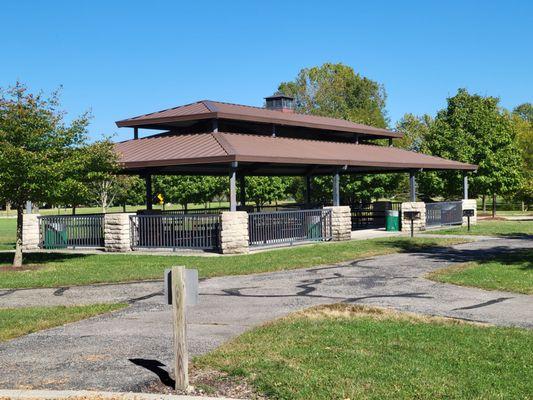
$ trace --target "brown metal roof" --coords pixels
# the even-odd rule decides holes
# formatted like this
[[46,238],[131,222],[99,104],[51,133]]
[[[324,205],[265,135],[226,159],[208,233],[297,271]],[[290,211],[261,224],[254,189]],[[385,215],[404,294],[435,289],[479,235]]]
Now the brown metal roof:
[[157,125],[165,126],[165,124],[203,119],[215,118],[293,126],[334,131],[357,133],[380,137],[403,137],[401,133],[352,122],[347,120],[297,113],[289,113],[277,110],[205,100],[198,102],[118,121],[116,123],[118,127],[148,127],[153,128]]
[[310,140],[267,136],[224,133],[204,133],[202,134],[158,136],[126,141],[115,145],[125,170],[152,167],[164,167],[176,165],[225,163],[233,161],[248,163],[265,163],[271,165],[294,165],[298,164],[330,166],[366,167],[370,169],[381,170],[433,169],[442,170],[477,170],[476,166],[392,147]]

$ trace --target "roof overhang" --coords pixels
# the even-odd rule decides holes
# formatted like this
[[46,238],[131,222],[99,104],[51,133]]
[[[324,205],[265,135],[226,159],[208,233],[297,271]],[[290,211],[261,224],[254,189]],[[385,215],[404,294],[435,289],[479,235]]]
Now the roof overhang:
[[311,173],[315,175],[328,174],[343,167],[342,173],[370,173],[403,172],[417,170],[450,170],[475,171],[477,166],[404,150],[392,147],[363,145],[356,144],[264,136],[223,133],[206,133],[190,135],[170,135],[126,141],[116,145],[123,171],[129,173],[144,173],[142,172],[218,175],[227,174],[229,165],[236,161],[240,167],[248,170],[248,174],[257,175],[299,175]]

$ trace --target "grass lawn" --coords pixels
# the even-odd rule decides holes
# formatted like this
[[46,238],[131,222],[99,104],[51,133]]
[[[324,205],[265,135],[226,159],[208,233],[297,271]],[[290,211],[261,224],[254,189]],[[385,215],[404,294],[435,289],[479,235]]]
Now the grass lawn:
[[428,231],[433,234],[462,234],[483,235],[509,237],[524,237],[529,235],[533,235],[533,221],[516,221],[494,220],[480,220],[477,225],[472,225],[469,233],[467,227],[451,228],[440,230]]
[[0,250],[6,250],[13,249],[15,245],[16,233],[16,218],[2,218],[0,221]]
[[[403,251],[419,251],[429,247],[444,246],[464,242],[464,239],[440,238],[425,238],[419,237],[414,239],[406,238],[390,238],[319,244],[267,251],[247,255],[206,257],[198,256],[167,256],[124,254],[103,254],[87,255],[59,253],[33,253],[25,255],[24,262],[41,268],[24,271],[0,271],[0,288],[45,287],[52,287],[109,282],[117,282],[148,279],[162,279],[164,269],[171,266],[180,265],[198,269],[200,277],[208,277],[257,273],[308,267]],[[12,262],[12,254],[0,254],[0,265]]]
[[75,306],[38,307],[16,308],[0,308],[0,342],[41,330],[88,318],[96,315],[120,309],[126,307],[126,304],[103,304],[99,305]]
[[533,365],[530,360],[533,346],[533,331],[527,329],[490,327],[442,319],[418,316],[379,309],[345,305],[332,305],[308,310],[252,330],[205,356],[195,359],[195,367],[219,370],[239,377],[243,376],[260,392],[274,399],[476,399],[528,399],[533,392]]
[[533,294],[533,249],[527,249],[525,250],[517,250],[511,253],[506,254],[500,258],[468,263],[439,270],[427,275],[432,280],[466,286],[472,286],[490,290],[498,290],[528,294]]

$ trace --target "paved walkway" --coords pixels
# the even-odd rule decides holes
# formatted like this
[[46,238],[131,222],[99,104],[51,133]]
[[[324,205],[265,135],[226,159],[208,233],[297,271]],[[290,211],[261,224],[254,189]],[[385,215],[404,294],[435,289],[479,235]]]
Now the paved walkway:
[[[316,304],[343,302],[391,307],[401,310],[467,319],[509,326],[533,327],[533,296],[481,290],[433,282],[422,277],[430,271],[455,263],[502,255],[520,248],[533,248],[533,240],[490,239],[422,253],[405,253],[376,257],[337,265],[298,270],[254,275],[212,278],[200,283],[200,303],[189,310],[189,350],[194,356],[210,351],[225,341],[258,324]],[[0,307],[127,301],[132,305],[123,310],[25,336],[0,344],[0,388],[79,389],[122,391],[135,391],[153,379],[168,380],[167,364],[171,361],[171,318],[169,306],[162,305],[162,282],[144,282],[140,283],[47,289],[0,290]]]

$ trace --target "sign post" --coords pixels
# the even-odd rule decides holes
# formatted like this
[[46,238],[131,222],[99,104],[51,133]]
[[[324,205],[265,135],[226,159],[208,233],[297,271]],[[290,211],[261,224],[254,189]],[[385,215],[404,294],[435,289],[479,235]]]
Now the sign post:
[[420,217],[420,211],[405,211],[404,214],[410,221],[410,233],[411,237],[414,237],[414,220]]
[[468,231],[470,231],[470,217],[474,216],[474,210],[472,209],[467,209],[463,210],[463,216],[465,216],[467,217],[467,221]]
[[189,388],[188,372],[188,354],[187,343],[186,320],[186,305],[193,305],[197,303],[198,293],[198,270],[186,269],[180,266],[177,266],[165,271],[165,299],[168,304],[172,304],[173,320],[173,343],[175,382],[175,390],[185,391]]

